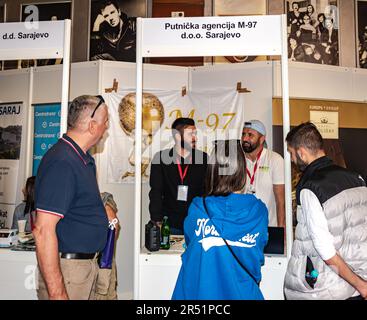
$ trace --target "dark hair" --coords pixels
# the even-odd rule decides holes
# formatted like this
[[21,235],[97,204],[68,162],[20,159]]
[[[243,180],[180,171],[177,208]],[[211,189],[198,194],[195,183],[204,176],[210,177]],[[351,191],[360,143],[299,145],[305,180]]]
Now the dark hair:
[[99,7],[98,7],[100,12],[106,8],[106,7],[110,5],[114,5],[116,9],[120,10],[119,3],[118,5],[117,1],[113,0],[104,0],[99,3]]
[[244,188],[246,181],[246,161],[241,142],[240,140],[220,140],[215,142],[215,146],[209,158],[208,162],[205,185],[205,195],[208,196],[212,195],[217,196],[225,196],[237,191],[239,191]]
[[286,137],[286,141],[289,146],[297,150],[301,147],[303,147],[314,153],[318,151],[323,149],[323,139],[320,133],[314,124],[310,122],[306,122],[299,125],[290,130]]
[[29,213],[35,210],[34,197],[35,181],[36,177],[34,176],[32,176],[27,179],[25,189],[25,201],[26,203],[24,211],[24,215],[27,213]]
[[81,115],[86,109],[90,109],[92,111],[100,101],[100,99],[96,97],[88,95],[83,95],[78,97],[77,97],[70,103],[68,111],[67,128],[68,130],[76,128],[79,121],[81,117]]
[[308,13],[308,7],[312,6],[310,7],[312,7],[312,13],[316,12],[315,11],[314,6],[312,4],[308,4],[306,10]]
[[191,126],[195,126],[195,121],[191,118],[178,118],[172,123],[172,127],[171,127],[173,136],[175,134],[176,130],[180,132],[182,135],[182,132],[186,127]]
[[317,17],[318,20],[319,18],[319,17],[323,16],[325,22],[326,18],[326,17],[324,13],[319,13]]

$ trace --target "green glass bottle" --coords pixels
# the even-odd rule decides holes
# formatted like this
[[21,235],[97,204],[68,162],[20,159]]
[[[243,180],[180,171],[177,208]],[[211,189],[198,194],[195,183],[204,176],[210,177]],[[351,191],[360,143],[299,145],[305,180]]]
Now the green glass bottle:
[[170,247],[170,228],[168,222],[168,218],[166,215],[163,219],[163,222],[161,228],[161,243],[160,248],[163,249],[168,250]]

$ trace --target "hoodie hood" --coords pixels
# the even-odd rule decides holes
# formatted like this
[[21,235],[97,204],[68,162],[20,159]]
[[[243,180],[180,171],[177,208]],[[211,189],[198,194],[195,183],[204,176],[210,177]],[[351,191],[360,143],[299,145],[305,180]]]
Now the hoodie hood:
[[[253,195],[251,194],[235,194],[233,193],[227,196],[210,196],[205,198],[208,214],[221,236],[222,236],[228,239],[235,239],[242,235],[244,230],[258,229],[256,228],[262,223],[268,224],[268,215],[259,214],[258,213],[267,209],[264,203]],[[197,209],[205,212],[205,210],[202,197],[195,197],[191,205],[193,210]],[[262,221],[266,218],[266,222]]]

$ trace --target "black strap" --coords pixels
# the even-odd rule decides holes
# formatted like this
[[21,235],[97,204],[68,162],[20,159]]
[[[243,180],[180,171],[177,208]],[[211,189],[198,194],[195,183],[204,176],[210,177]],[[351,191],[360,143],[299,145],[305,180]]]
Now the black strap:
[[[225,238],[221,237],[224,241],[227,247],[228,248],[235,259],[245,272],[253,279],[255,283],[259,286],[259,283],[255,278],[241,262],[234,252],[231,247],[228,243]],[[211,219],[211,217],[209,214],[206,204],[205,197],[203,197],[203,200],[204,208],[209,218]],[[212,222],[216,228],[218,232],[218,228],[215,226],[213,220]]]

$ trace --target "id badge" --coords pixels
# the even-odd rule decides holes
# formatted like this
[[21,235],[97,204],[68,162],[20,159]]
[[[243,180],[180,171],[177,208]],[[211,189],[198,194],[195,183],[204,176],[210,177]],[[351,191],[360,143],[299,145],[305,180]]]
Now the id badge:
[[248,187],[247,192],[249,194],[255,194],[256,192],[254,185],[250,184]]
[[184,185],[178,185],[178,189],[177,198],[178,201],[187,201],[188,191],[188,186]]

